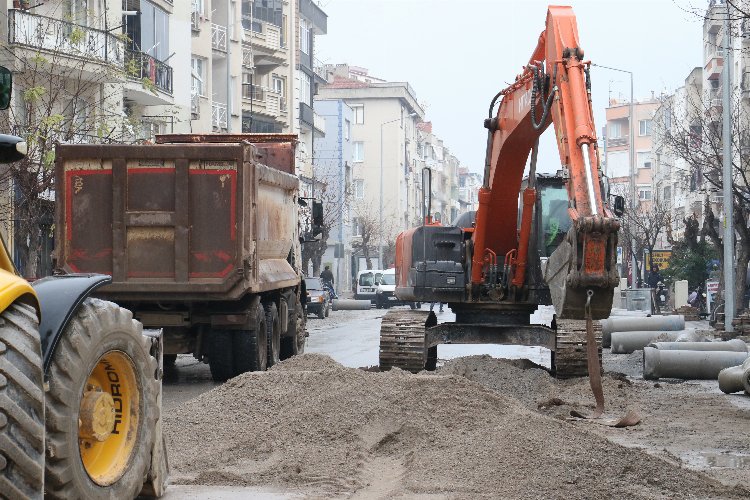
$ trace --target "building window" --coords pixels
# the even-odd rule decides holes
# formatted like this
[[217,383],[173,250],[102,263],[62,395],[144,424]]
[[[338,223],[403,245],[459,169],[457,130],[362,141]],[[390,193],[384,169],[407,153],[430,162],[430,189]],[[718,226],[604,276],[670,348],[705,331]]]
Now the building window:
[[618,139],[622,137],[622,128],[620,122],[613,121],[609,123],[609,139]]
[[360,218],[356,217],[352,217],[352,236],[362,236],[362,227],[360,223]]
[[257,32],[262,32],[262,27],[261,23],[265,22],[279,27],[283,27],[283,0],[243,0],[242,5],[242,20],[243,28]]
[[362,179],[355,179],[353,182],[353,193],[355,198],[358,199],[364,199],[364,180]]
[[281,133],[282,129],[281,125],[272,121],[267,120],[248,114],[244,114],[242,120],[242,133]]
[[353,105],[351,106],[354,113],[354,119],[355,117],[354,123],[357,124],[364,124],[364,105],[362,104],[356,104],[358,105]]
[[300,51],[308,55],[310,54],[310,41],[311,31],[310,22],[305,19],[300,19],[299,23],[300,27]]
[[652,167],[652,160],[650,150],[645,152],[636,152],[637,166],[638,168],[651,169]]
[[205,10],[204,4],[204,0],[192,0],[192,12],[196,13],[201,16],[204,14]]
[[123,16],[123,26],[128,39],[131,50],[147,53],[158,60],[163,61],[170,55],[169,48],[169,14],[165,11],[146,0],[140,2],[140,8],[135,10],[140,10],[140,16]]
[[663,200],[667,201],[667,202],[671,201],[671,186],[666,186],[668,187],[664,187],[663,192]]
[[671,111],[668,107],[665,111],[663,116],[664,120],[664,128],[667,132],[671,130],[672,122],[672,115]]
[[364,162],[364,142],[359,141],[357,142],[353,142],[353,162]]
[[345,119],[344,124],[343,132],[344,138],[347,142],[350,140],[351,128],[351,122],[347,119]]
[[299,70],[300,78],[300,101],[304,103],[309,106],[311,106],[311,79],[309,75]]
[[639,136],[647,136],[651,135],[651,132],[652,120],[639,120]]
[[198,57],[192,57],[191,64],[192,73],[191,78],[192,83],[191,85],[193,95],[205,96],[205,72],[206,60]]
[[274,75],[272,78],[273,91],[278,94],[282,97],[285,95],[285,82],[283,78]]
[[650,201],[652,198],[652,191],[650,186],[639,186],[638,188],[638,192],[639,200],[644,201]]

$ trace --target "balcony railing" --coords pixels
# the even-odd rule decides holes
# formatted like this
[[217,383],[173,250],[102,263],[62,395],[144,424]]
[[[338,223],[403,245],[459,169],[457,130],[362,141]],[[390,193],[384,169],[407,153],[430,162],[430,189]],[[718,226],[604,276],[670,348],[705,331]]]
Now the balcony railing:
[[143,52],[126,49],[126,69],[128,77],[141,81],[145,79],[150,82],[159,90],[171,95],[173,90],[173,71],[172,67]]
[[227,117],[227,105],[222,103],[212,102],[212,126],[217,129],[227,129],[227,123],[228,125]]
[[9,10],[9,43],[31,47],[66,56],[78,57],[122,66],[124,62],[124,44],[119,38],[105,31],[84,26],[61,20],[17,10]]
[[616,138],[609,138],[606,144],[610,147],[616,147],[628,145],[628,137],[620,137]]
[[227,49],[227,34],[226,27],[221,25],[216,24],[212,24],[212,48],[217,50],[226,51]]

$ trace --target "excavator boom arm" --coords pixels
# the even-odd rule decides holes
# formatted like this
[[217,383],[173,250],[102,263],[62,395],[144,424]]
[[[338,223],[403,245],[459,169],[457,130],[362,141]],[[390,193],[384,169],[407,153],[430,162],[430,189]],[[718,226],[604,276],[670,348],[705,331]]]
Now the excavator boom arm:
[[[486,280],[487,263],[497,256],[506,256],[506,261],[514,264],[515,274],[512,282],[515,287],[523,287],[531,217],[526,213],[519,232],[517,225],[518,195],[526,162],[539,137],[549,125],[553,125],[563,171],[567,178],[569,210],[573,225],[560,252],[549,259],[555,270],[548,268],[545,276],[550,287],[557,312],[560,317],[582,318],[586,292],[593,288],[605,291],[596,298],[606,302],[607,289],[610,294],[618,278],[613,261],[619,224],[606,208],[600,187],[598,148],[591,103],[588,70],[589,63],[583,60],[584,53],[579,43],[576,20],[571,7],[550,6],[547,15],[546,26],[527,65],[513,84],[501,92],[502,98],[496,117],[487,119],[485,124],[489,131],[484,183],[480,190],[476,224],[472,238],[473,248],[471,282],[474,290]],[[534,195],[532,178],[524,195],[524,210],[532,210]],[[611,296],[607,310],[611,308]]]

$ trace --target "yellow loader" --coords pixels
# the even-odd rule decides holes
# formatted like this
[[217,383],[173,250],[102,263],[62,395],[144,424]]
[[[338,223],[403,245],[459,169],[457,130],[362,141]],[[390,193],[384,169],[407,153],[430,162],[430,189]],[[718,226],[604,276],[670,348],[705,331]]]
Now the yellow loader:
[[[0,246],[0,498],[15,499],[57,498],[64,499],[127,499],[140,495],[160,497],[166,485],[168,466],[161,430],[162,341],[160,332],[144,332],[141,324],[132,318],[131,312],[112,303],[91,297],[93,290],[112,281],[110,276],[92,274],[64,275],[45,278],[30,284],[17,274],[4,242]],[[22,138],[0,134],[0,163],[9,163],[25,158],[27,146]],[[0,109],[8,109],[13,76],[7,68],[0,67]]]

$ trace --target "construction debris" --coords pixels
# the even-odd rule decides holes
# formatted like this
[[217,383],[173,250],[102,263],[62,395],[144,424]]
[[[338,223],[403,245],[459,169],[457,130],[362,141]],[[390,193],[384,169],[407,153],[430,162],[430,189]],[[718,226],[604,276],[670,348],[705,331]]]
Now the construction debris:
[[685,321],[700,321],[700,311],[696,308],[688,305],[684,305],[674,310],[673,315],[682,315]]

